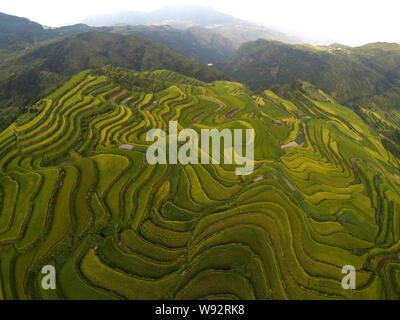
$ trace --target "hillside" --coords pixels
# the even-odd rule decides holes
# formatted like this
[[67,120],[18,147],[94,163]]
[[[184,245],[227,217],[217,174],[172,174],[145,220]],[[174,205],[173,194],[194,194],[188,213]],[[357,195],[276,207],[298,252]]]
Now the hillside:
[[[354,111],[338,104],[335,100],[311,85],[303,82],[254,95],[239,83],[220,81],[208,84],[170,71],[136,72],[118,68],[101,68],[78,74],[62,87],[32,107],[37,112],[22,117],[0,135],[0,299],[399,299],[400,193],[400,174],[398,160],[384,148],[377,135]],[[236,177],[233,165],[148,165],[145,158],[147,146],[146,133],[155,127],[165,130],[172,119],[178,121],[180,128],[255,129],[255,170],[250,176]],[[42,290],[40,269],[48,263],[57,268],[57,290]],[[357,290],[342,289],[342,268],[351,264],[357,269]]]
[[162,69],[166,69],[179,72],[186,75],[195,77],[204,81],[211,81],[227,78],[223,73],[176,53],[164,46],[144,38],[132,36],[127,36],[95,31],[82,33],[43,43],[28,50],[22,54],[5,60],[0,65],[0,107],[29,105],[55,90],[71,76],[85,69],[107,65],[112,65],[130,68],[140,71]]
[[[330,47],[316,47],[309,45],[291,45],[279,42],[260,39],[256,41],[245,43],[233,57],[215,67],[225,72],[237,80],[245,83],[258,90],[268,88],[275,84],[285,84],[298,80],[308,81],[324,90],[344,104],[360,102],[378,95],[383,96],[387,95],[397,87],[400,79],[400,45],[394,44],[371,44],[356,48],[334,45]],[[382,108],[387,107],[392,108],[398,106],[400,100],[393,104],[389,102],[380,106]]]
[[277,39],[291,43],[299,41],[282,33],[281,33],[256,25],[240,22],[242,23],[215,26],[206,28],[202,27],[190,27],[183,30],[168,26],[116,26],[104,29],[121,34],[142,36],[165,45],[177,52],[201,62],[214,64],[225,60],[234,54],[239,47],[246,42],[262,38]]
[[0,13],[0,43],[2,46],[11,45],[21,42],[22,43],[33,43],[45,39],[45,31],[41,25],[37,23],[31,21],[27,19]]
[[127,35],[141,36],[165,45],[176,52],[196,60],[207,64],[221,62],[234,54],[236,47],[235,43],[229,39],[222,36],[219,33],[209,29],[198,27],[193,27],[183,30],[178,29],[168,26],[122,26],[111,28],[112,32]]
[[70,26],[66,26],[58,28],[45,29],[42,25],[24,18],[8,15],[0,12],[0,58],[5,58],[18,52],[30,47],[39,42],[57,38],[63,36],[77,33],[89,30],[91,28],[86,25],[80,24]]
[[234,44],[236,51],[243,44],[247,42],[256,40],[261,39],[267,39],[281,41],[287,43],[294,44],[303,42],[301,39],[284,33],[279,31],[255,24],[243,22],[238,24],[234,24],[222,25],[212,28],[213,31],[230,40]]
[[[255,90],[270,88],[277,84],[282,85],[298,80],[308,81],[328,93],[341,103],[352,107],[369,125],[377,130],[382,140],[392,153],[400,158],[400,132],[398,128],[400,124],[397,113],[400,107],[400,44],[376,43],[354,48],[336,44],[326,47],[317,47],[309,45],[290,45],[279,42],[260,40],[244,44],[233,57],[215,66],[236,80],[245,83]],[[370,114],[374,114],[373,118],[363,116],[367,108]]]

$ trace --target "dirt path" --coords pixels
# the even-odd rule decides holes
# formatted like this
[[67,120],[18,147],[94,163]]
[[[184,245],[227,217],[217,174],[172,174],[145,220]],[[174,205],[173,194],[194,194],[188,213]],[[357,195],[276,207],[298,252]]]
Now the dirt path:
[[124,89],[120,91],[114,95],[109,99],[109,102],[114,105],[116,105],[116,99],[129,92],[128,91]]
[[222,110],[225,106],[220,102],[212,98],[204,96],[200,96],[198,97],[206,101],[214,103],[218,105],[218,108],[214,110],[214,112],[218,112]]
[[153,103],[149,105],[142,109],[142,111],[147,111],[151,112],[153,108],[155,108],[157,106],[157,102],[155,100]]
[[373,168],[379,172],[383,175],[385,175],[383,171],[376,163],[369,161],[365,162],[368,163],[366,164]]
[[227,114],[226,113],[226,118],[230,119],[231,121],[235,115],[240,111],[239,109],[235,109],[231,111]]
[[363,161],[370,167],[376,170],[382,174],[383,175],[385,175],[383,171],[376,163],[369,161],[364,161],[363,159],[357,158],[352,158],[350,159],[353,165],[355,165],[356,161]]
[[132,252],[130,248],[121,240],[120,240],[119,244],[121,248],[125,249],[127,252]]
[[288,122],[284,121],[281,123],[282,122],[277,122],[274,120],[272,120],[273,125],[277,126],[278,127],[282,127],[288,124],[286,123]]
[[18,150],[20,154],[22,153],[22,149],[19,142],[18,135],[18,134],[16,130],[12,130],[12,132],[16,139],[16,145]]
[[256,182],[259,182],[264,180],[266,178],[262,175],[261,175],[257,177],[252,181]]
[[307,124],[303,122],[302,124],[303,126],[305,137],[309,136],[308,135],[307,126]]
[[132,145],[127,144],[123,144],[119,146],[119,149],[128,150],[130,151],[134,149],[134,146]]
[[121,105],[125,107],[126,107],[127,102],[133,99],[133,98],[134,97],[130,96],[128,97],[121,102]]
[[296,189],[293,185],[286,177],[282,177],[283,179],[291,190],[293,191],[297,190]]
[[64,161],[57,165],[57,167],[67,166],[68,165],[72,163],[74,161],[70,160],[67,160],[69,161]]
[[193,119],[194,123],[199,123],[208,115],[204,112],[197,116]]
[[304,144],[303,142],[300,146],[297,142],[293,141],[285,145],[283,145],[282,144],[281,149],[286,149],[296,147],[303,147],[304,145]]

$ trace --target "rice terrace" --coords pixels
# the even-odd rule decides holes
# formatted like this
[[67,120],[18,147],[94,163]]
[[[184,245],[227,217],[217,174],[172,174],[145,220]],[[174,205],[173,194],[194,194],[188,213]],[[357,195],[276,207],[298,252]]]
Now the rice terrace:
[[[0,299],[317,299],[400,299],[400,176],[398,159],[384,147],[377,133],[366,123],[366,119],[377,119],[377,114],[363,109],[363,118],[328,95],[306,82],[298,82],[275,91],[267,90],[255,94],[240,83],[227,81],[204,82],[170,71],[138,72],[122,68],[102,67],[87,70],[76,75],[54,92],[34,105],[35,113],[21,117],[0,134]],[[236,175],[235,164],[224,163],[194,164],[148,164],[145,154],[152,143],[145,138],[150,129],[159,129],[167,133],[169,121],[176,122],[179,130],[190,128],[200,134],[201,130],[254,130],[254,171],[246,175]],[[56,290],[45,290],[42,285],[42,267],[52,265],[58,273]],[[357,273],[355,290],[344,290],[342,267],[352,265]]]

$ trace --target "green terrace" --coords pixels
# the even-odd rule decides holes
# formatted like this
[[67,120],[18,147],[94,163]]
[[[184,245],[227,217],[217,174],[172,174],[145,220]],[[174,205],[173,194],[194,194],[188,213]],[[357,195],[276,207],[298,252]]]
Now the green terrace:
[[[351,109],[340,105],[331,97],[305,83],[302,88],[293,88],[282,97],[271,91],[253,93],[240,83],[221,81],[206,83],[170,71],[136,72],[123,69],[105,68],[81,72],[52,94],[36,104],[39,111],[36,117],[23,116],[0,134],[0,300],[5,299],[400,299],[400,175],[398,159],[383,145],[377,131]],[[169,121],[178,121],[178,128],[207,129],[255,129],[255,171],[249,176],[236,176],[234,165],[150,165],[146,162],[147,132],[152,129],[167,130]],[[57,290],[43,290],[41,286],[41,267],[51,264],[57,269]],[[357,290],[342,289],[342,268],[351,264],[357,269]],[[365,118],[377,119],[376,115],[364,110]]]

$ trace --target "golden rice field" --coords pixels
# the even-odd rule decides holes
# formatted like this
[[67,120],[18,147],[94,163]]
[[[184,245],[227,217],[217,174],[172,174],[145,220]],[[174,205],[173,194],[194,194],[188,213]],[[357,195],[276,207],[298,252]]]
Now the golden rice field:
[[[37,103],[40,112],[30,120],[18,121],[0,134],[0,300],[7,299],[400,299],[400,174],[398,160],[384,148],[377,134],[351,109],[338,105],[332,98],[321,92],[310,94],[305,90],[294,89],[282,98],[268,90],[255,96],[239,83],[217,82],[208,84],[167,71],[131,74],[147,84],[147,88],[126,89],[107,76],[88,71],[77,75],[51,95]],[[179,128],[255,129],[255,171],[249,176],[236,176],[234,165],[149,165],[146,161],[146,133],[153,128],[167,129],[169,121],[178,121]],[[44,290],[41,286],[43,265],[54,265],[57,271],[57,290]],[[342,288],[342,268],[351,264],[357,269],[357,289],[348,291]],[[163,86],[151,86],[155,81],[162,82]]]

